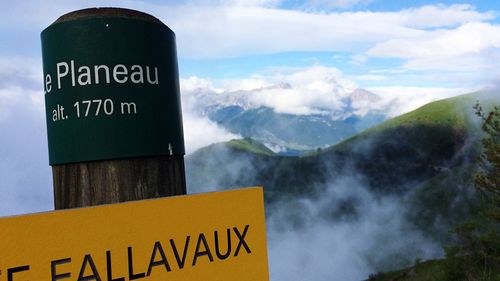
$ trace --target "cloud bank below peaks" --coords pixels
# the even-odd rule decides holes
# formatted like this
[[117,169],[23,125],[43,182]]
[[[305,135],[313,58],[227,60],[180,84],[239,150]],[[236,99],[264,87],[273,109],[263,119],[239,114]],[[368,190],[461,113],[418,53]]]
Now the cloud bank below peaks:
[[[361,91],[356,87],[355,83],[344,78],[338,69],[316,65],[311,67],[302,69],[284,70],[267,75],[254,75],[248,79],[230,80],[219,81],[221,86],[217,88],[209,81],[194,77],[182,81],[185,96],[197,96],[193,100],[197,109],[202,110],[206,108],[231,106],[235,105],[247,109],[263,107],[271,108],[278,113],[298,115],[319,115],[337,114],[344,111],[349,106],[358,106],[360,110],[362,105],[367,105],[360,100],[365,99],[379,100],[377,96],[365,91],[363,96]],[[360,102],[350,104],[346,102],[351,98],[357,98]]]
[[214,81],[197,77],[191,77],[187,79],[181,79],[183,103],[200,116],[205,116],[215,109],[233,106],[237,106],[246,110],[262,107],[272,108],[276,113],[298,115],[315,115],[330,116],[333,120],[344,119],[354,114],[362,116],[373,110],[382,111],[390,117],[402,114],[435,100],[462,94],[468,90],[456,88],[422,87],[376,87],[368,89],[359,88],[354,81],[345,76],[336,68],[315,65],[310,67],[291,69],[280,69],[270,73],[253,75],[248,78],[228,80]]

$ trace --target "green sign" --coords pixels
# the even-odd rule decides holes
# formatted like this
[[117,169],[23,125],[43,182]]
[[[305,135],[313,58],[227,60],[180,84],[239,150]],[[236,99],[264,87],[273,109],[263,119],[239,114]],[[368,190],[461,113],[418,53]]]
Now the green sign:
[[100,160],[162,155],[184,154],[184,148],[175,40],[175,35],[167,26],[160,23],[143,20],[114,17],[88,18],[55,23],[47,28],[41,34],[43,59],[44,85],[49,151],[49,159],[51,165]]

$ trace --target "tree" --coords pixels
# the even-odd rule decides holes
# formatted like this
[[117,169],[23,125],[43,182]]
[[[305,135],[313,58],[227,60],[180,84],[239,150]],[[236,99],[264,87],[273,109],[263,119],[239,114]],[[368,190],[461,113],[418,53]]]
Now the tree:
[[474,178],[474,185],[484,204],[484,211],[482,216],[473,221],[463,224],[455,229],[457,244],[446,249],[447,258],[445,262],[447,280],[479,280],[483,281],[500,280],[500,161],[500,106],[495,106],[492,111],[486,113],[478,101],[474,107],[476,114],[483,120],[482,129],[485,135],[482,141],[482,151],[478,158],[478,170]]
[[487,206],[487,216],[500,223],[500,106],[495,106],[491,112],[485,114],[483,109],[479,103],[476,103],[475,107],[476,114],[482,118],[483,120],[482,130],[486,133],[486,137],[482,141],[483,147],[483,151],[478,159],[479,163],[479,170],[474,179],[474,185],[481,195]]

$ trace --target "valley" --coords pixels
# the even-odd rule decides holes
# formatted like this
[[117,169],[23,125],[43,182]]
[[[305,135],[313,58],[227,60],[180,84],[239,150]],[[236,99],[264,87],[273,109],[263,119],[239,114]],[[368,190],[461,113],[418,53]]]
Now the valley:
[[[479,152],[481,135],[479,122],[474,115],[473,107],[477,99],[484,104],[492,104],[493,96],[481,92],[433,102],[416,110],[384,122],[332,146],[307,152],[302,156],[285,156],[277,154],[258,141],[248,138],[210,145],[186,157],[188,187],[200,187],[189,192],[215,190],[220,187],[233,188],[260,185],[264,186],[270,236],[286,237],[293,233],[306,233],[312,229],[331,229],[323,237],[335,237],[339,228],[369,225],[373,232],[347,235],[345,243],[349,245],[362,236],[369,244],[358,251],[365,266],[352,280],[359,280],[373,272],[393,270],[412,265],[417,258],[425,260],[443,257],[442,247],[451,241],[450,229],[477,213],[479,203],[471,184],[475,169],[475,160]],[[384,245],[384,241],[398,241],[391,245]],[[331,255],[337,255],[336,250],[332,248]],[[280,238],[270,237],[271,241]]]

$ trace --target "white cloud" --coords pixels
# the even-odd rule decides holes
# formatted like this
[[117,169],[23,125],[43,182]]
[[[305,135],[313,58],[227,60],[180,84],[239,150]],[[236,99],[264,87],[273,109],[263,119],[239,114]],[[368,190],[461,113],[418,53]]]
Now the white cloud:
[[[354,12],[332,13],[315,13],[254,7],[253,8],[227,7],[205,8],[194,11],[188,6],[181,7],[182,12],[173,15],[166,11],[164,17],[169,20],[172,26],[178,35],[181,54],[191,57],[221,57],[263,53],[281,52],[298,50],[307,51],[359,51],[368,46],[397,38],[413,38],[427,34],[422,28],[451,26],[463,23],[492,19],[494,15],[488,12],[484,13],[477,12],[471,5],[453,5],[451,6],[430,6],[393,12]],[[207,23],[202,26],[192,24],[193,17],[196,21]],[[178,17],[190,13],[192,17]]]
[[325,91],[336,91],[340,85],[348,90],[352,90],[358,86],[348,78],[344,76],[340,70],[334,67],[328,67],[320,65],[314,65],[309,67],[291,69],[287,71],[279,71],[273,74],[269,74],[268,79],[275,82],[284,82],[298,85],[307,89]]
[[227,141],[233,139],[241,138],[241,136],[229,132],[204,116],[197,107],[197,98],[195,94],[200,91],[207,93],[216,94],[219,90],[215,88],[210,80],[195,77],[191,77],[187,79],[181,79],[180,83],[182,96],[181,94],[183,118],[184,138],[186,151],[187,155],[201,148],[207,146],[213,143]]
[[268,78],[276,84],[281,83],[286,83],[291,87],[274,87],[254,92],[250,99],[256,104],[272,108],[277,112],[301,115],[322,114],[341,109],[345,104],[340,100],[356,88],[355,84],[342,76],[339,70],[317,65],[309,68],[302,69],[291,73],[284,74],[278,73]]
[[44,97],[42,87],[41,64],[32,60],[20,58],[12,58],[0,57],[0,64],[0,192],[3,196],[3,200],[0,206],[0,216],[18,214],[37,211],[48,210],[52,209],[52,193],[51,174],[48,159],[44,104]]
[[357,88],[356,84],[343,76],[339,69],[318,65],[314,65],[310,67],[295,69],[278,69],[264,74],[256,74],[248,78],[219,81],[221,85],[217,90],[213,87],[211,82],[198,78],[192,77],[183,81],[183,94],[197,96],[192,100],[199,111],[208,105],[214,106],[229,105],[239,105],[245,108],[257,108],[263,106],[268,107],[279,113],[299,115],[324,114],[330,114],[334,111],[338,111],[347,105],[342,99]]
[[388,79],[387,76],[370,74],[365,74],[367,75],[360,75],[354,76],[354,79],[358,81],[384,81]]
[[4,87],[7,85],[17,85],[21,84],[31,87],[29,88],[42,87],[42,64],[41,59],[24,58],[19,56],[15,57],[0,57],[0,87]]
[[[350,77],[345,77],[338,69],[316,65],[311,67],[298,70],[292,73],[278,74],[268,77],[270,83],[288,83],[291,88],[271,88],[252,92],[250,98],[255,106],[266,106],[272,108],[277,112],[299,115],[326,114],[340,110],[346,106],[344,98],[350,95],[358,88],[354,81],[385,81],[388,77],[380,75],[362,75]],[[382,98],[377,101],[362,102],[357,105],[359,112],[366,112],[371,109],[384,109],[388,115],[392,117],[406,113],[435,100],[447,98],[479,90],[479,87],[449,87],[401,86],[388,86],[370,87],[366,89]]]
[[15,115],[17,110],[21,107],[28,112],[35,112],[39,114],[44,112],[44,108],[42,84],[41,62],[37,60],[14,57],[0,57],[0,122],[4,121],[13,114]]
[[394,117],[416,109],[430,102],[476,91],[478,88],[456,88],[434,87],[415,87],[393,86],[387,86],[385,87],[370,87],[369,90],[383,97],[382,102],[383,106],[387,107],[389,116]]
[[231,133],[210,120],[206,117],[201,116],[195,112],[188,110],[184,105],[183,112],[184,140],[185,140],[186,153],[190,154],[198,149],[217,142],[223,142],[228,140],[241,138],[241,136]]
[[[278,9],[279,0],[254,0],[249,2],[240,0],[216,1],[190,1],[179,4],[154,4],[141,1],[92,1],[85,3],[70,1],[52,0],[48,3],[41,1],[24,1],[18,5],[0,4],[0,8],[9,11],[0,21],[0,26],[19,31],[31,28],[33,32],[39,32],[61,15],[72,10],[95,6],[118,6],[142,10],[160,18],[176,32],[180,55],[185,57],[200,58],[225,57],[291,51],[362,51],[369,46],[397,38],[413,38],[427,32],[418,28],[450,26],[473,21],[489,20],[495,16],[488,12],[482,13],[467,5],[439,6],[430,6],[393,12],[343,12],[319,13]],[[354,0],[343,0],[335,3],[350,3]]]
[[479,12],[475,10],[474,6],[467,4],[457,4],[449,6],[439,5],[428,5],[417,8],[414,8],[402,10],[394,14],[394,17],[397,18],[397,22],[402,25],[417,28],[430,28],[452,26],[470,22],[490,20],[498,16],[493,12]]
[[218,92],[222,91],[222,90],[215,88],[212,81],[208,79],[201,78],[194,76],[192,76],[186,79],[180,79],[180,89],[182,93],[186,93],[185,92],[189,93],[202,89],[205,91],[214,92]]
[[[414,38],[428,33],[420,28],[450,26],[462,23],[489,19],[494,16],[489,13],[481,13],[476,11],[470,6],[461,6],[428,6],[420,8],[395,12],[354,12],[332,13],[315,13],[254,7],[249,8],[235,7],[204,7],[196,10],[189,6],[179,7],[179,11],[175,12],[163,9],[158,11],[159,15],[170,23],[173,29],[177,32],[180,52],[183,56],[192,57],[224,57],[263,53],[269,53],[291,51],[360,51],[369,46],[398,38]],[[430,9],[433,13],[434,17],[423,17]],[[203,25],[194,24],[202,21]]]
[[[465,77],[461,80],[474,80],[477,85],[485,81],[495,79],[499,74],[497,62],[500,57],[500,25],[481,22],[470,22],[453,29],[440,29],[426,32],[412,38],[396,38],[376,45],[367,51],[367,55],[371,57],[396,58],[403,59],[402,70],[428,72],[423,76],[435,75],[441,71],[455,72]],[[449,82],[457,75],[445,74],[438,75],[450,77]],[[452,81],[454,82],[463,83],[463,81]]]
[[358,54],[351,57],[351,61],[349,61],[353,64],[359,65],[363,64],[368,61],[368,56],[364,55],[362,55]]
[[265,78],[260,76],[251,76],[253,77],[238,79],[225,79],[220,82],[222,88],[226,91],[246,91],[258,89],[273,86],[272,82]]
[[[317,200],[304,199],[286,202],[273,209],[267,220],[271,279],[279,281],[302,280],[326,281],[333,280],[365,280],[369,274],[382,270],[391,270],[397,262],[406,264],[417,257],[424,259],[435,258],[442,256],[441,248],[438,244],[407,225],[407,221],[404,217],[405,208],[393,198],[382,198],[373,194],[355,177],[346,177],[328,182],[328,187]],[[331,221],[334,207],[348,201],[355,202],[356,213],[355,218],[345,217]],[[390,241],[390,243],[381,243],[381,241]]]
[[[430,73],[438,71],[449,71],[459,73],[464,77],[460,80],[473,80],[477,83],[483,80],[498,77],[499,71],[497,62],[500,58],[500,49],[494,49],[490,48],[481,52],[453,57],[416,58],[414,59],[410,59],[404,63],[403,67],[408,70],[421,71],[427,71]],[[443,78],[444,74],[439,78],[451,81],[453,76],[449,75]],[[463,81],[458,81],[459,83],[463,83]]]
[[280,4],[283,0],[218,0],[220,1],[216,1],[215,0],[216,4],[227,6],[231,6],[262,7],[275,7]]
[[375,46],[368,51],[368,55],[380,57],[391,57],[417,59],[422,58],[428,59],[435,58],[439,58],[454,57],[466,54],[477,54],[484,50],[491,48],[500,48],[500,26],[478,22],[472,22],[462,25],[455,29],[430,31],[413,38],[397,39],[393,39]]
[[365,5],[373,1],[371,0],[309,0],[303,5],[307,8],[320,9],[339,9],[337,8],[345,9],[350,8],[357,5]]
[[16,87],[0,88],[0,123],[1,123],[9,118],[14,117],[19,113],[17,111],[21,108],[24,110],[39,113],[44,113],[44,104],[43,93],[40,91],[35,91],[21,87],[22,86],[14,86]]

